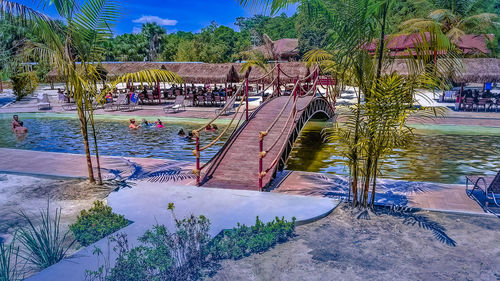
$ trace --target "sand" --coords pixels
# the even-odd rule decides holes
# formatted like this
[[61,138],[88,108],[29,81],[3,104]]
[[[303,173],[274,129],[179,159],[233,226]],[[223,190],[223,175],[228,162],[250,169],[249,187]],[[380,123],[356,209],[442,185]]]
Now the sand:
[[[405,219],[402,213],[372,215],[370,220],[358,219],[344,206],[339,206],[334,212],[325,218],[310,224],[296,227],[296,236],[291,241],[279,245],[267,252],[253,255],[237,261],[229,260],[221,263],[221,268],[210,280],[354,280],[500,280],[500,218],[492,216],[480,216],[431,212],[419,212],[413,217],[420,221],[425,221],[424,216],[428,219],[427,226],[434,223],[434,227],[445,227],[444,236],[450,238],[440,241],[432,231],[419,226],[415,219]],[[451,246],[453,240],[457,246]]]

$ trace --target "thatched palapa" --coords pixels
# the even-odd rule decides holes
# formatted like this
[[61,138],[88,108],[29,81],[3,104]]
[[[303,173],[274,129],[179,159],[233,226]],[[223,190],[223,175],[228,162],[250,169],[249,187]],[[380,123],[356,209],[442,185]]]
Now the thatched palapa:
[[[500,82],[500,59],[492,58],[465,58],[459,60],[461,67],[453,75],[453,81],[459,83],[477,83]],[[385,73],[390,73],[395,72],[405,76],[409,74],[405,59],[396,59],[385,69]],[[442,60],[438,60],[438,65],[442,65]]]

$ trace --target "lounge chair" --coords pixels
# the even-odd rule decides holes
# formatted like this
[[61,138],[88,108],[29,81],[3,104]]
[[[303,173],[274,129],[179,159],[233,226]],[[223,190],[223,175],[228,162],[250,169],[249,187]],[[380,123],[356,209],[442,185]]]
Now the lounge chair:
[[64,103],[66,104],[62,104],[62,108],[67,111],[70,111],[77,110],[77,107],[75,103]]
[[226,106],[225,104],[222,108],[218,109],[215,110],[215,114],[217,114],[221,112],[222,111],[224,115],[228,115],[230,113],[235,112],[234,106],[236,101],[236,96],[233,97],[226,100]]
[[120,106],[128,104],[127,103],[127,99],[126,94],[120,94],[117,99],[116,101],[110,103],[104,104],[104,110],[106,111],[110,111],[119,110]]
[[140,109],[139,100],[139,95],[138,93],[134,93],[130,98],[130,102],[129,104],[119,105],[119,109],[122,111],[132,111],[138,109]]
[[171,103],[164,107],[163,109],[165,113],[168,113],[170,111],[177,112],[175,111],[180,111],[181,108],[185,109],[185,103],[184,105],[185,97],[186,96],[181,95],[179,96],[177,96],[174,103]]
[[38,98],[38,102],[37,107],[38,105],[38,110],[45,109],[51,109],[51,107],[49,99],[47,94],[43,94],[40,99],[40,95]]
[[[491,200],[498,206],[500,207],[500,171],[498,171],[497,175],[493,177],[494,176],[475,176],[471,175],[466,177],[466,189],[467,195],[471,196],[475,190],[480,190],[484,192],[486,196],[486,207],[488,207],[488,201]],[[469,181],[473,185],[472,189],[469,189]]]

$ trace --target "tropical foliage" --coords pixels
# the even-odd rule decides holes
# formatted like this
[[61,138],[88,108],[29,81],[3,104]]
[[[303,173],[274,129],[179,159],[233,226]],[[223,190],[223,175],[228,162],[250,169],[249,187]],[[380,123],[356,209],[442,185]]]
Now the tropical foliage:
[[70,229],[73,233],[77,241],[83,246],[87,246],[128,225],[129,223],[123,216],[112,212],[112,208],[106,205],[101,201],[95,201],[93,207],[88,210],[82,210],[80,214],[77,218],[77,221],[70,226]]

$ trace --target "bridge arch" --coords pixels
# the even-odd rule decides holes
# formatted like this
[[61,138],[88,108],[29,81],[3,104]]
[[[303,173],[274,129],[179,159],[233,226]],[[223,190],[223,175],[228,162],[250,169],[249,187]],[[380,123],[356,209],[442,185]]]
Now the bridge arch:
[[306,124],[314,117],[320,115],[325,119],[330,120],[335,118],[335,113],[333,107],[324,97],[320,96],[319,97],[315,97],[307,107],[299,110],[301,112],[300,116],[297,120],[294,128],[288,139],[285,147],[281,154],[280,159],[278,163],[277,168],[273,173],[273,179],[277,172],[283,170],[289,157],[295,143],[298,137]]

